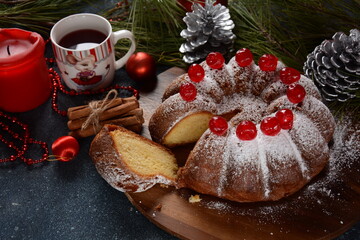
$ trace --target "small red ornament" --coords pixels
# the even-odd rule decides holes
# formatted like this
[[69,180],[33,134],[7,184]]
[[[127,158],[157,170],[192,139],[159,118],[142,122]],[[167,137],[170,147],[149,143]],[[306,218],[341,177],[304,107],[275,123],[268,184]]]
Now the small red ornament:
[[[180,4],[187,12],[191,12],[192,11],[192,7],[193,3],[198,3],[202,5],[203,6],[205,6],[205,0],[177,0],[178,4]],[[213,4],[215,5],[219,3],[222,5],[227,6],[228,4],[228,0],[218,0]]]
[[52,152],[56,159],[60,161],[69,161],[73,159],[78,153],[80,147],[78,142],[74,137],[70,136],[62,136],[55,140],[52,145]]
[[252,63],[253,59],[253,55],[251,51],[249,49],[243,48],[239,50],[238,50],[235,56],[235,59],[238,64],[240,67],[244,67],[248,66]]
[[279,133],[281,129],[280,125],[280,121],[275,117],[267,117],[263,119],[260,125],[260,128],[262,132],[266,135],[270,136],[274,136],[278,134]]
[[198,64],[193,64],[189,67],[188,72],[188,74],[191,81],[195,82],[199,82],[203,80],[205,75],[205,72],[202,66]]
[[197,90],[195,86],[191,83],[184,83],[186,84],[182,84],[179,91],[180,95],[182,98],[184,100],[189,102],[194,100],[195,99],[197,94]]
[[225,60],[222,54],[218,52],[212,52],[211,54],[210,52],[206,58],[206,62],[210,68],[211,67],[213,69],[221,69],[223,66],[225,62]]
[[289,109],[282,109],[278,111],[275,116],[279,120],[281,128],[285,130],[288,130],[292,128],[293,124],[294,117],[293,112]]
[[295,69],[288,67],[286,67],[280,70],[280,80],[285,84],[289,85],[298,81],[299,81],[300,77],[301,77],[300,72]]
[[287,92],[287,96],[290,102],[291,102],[295,104],[302,102],[305,97],[306,93],[304,87],[298,84],[292,84],[288,86]]
[[143,52],[138,52],[134,54],[128,59],[128,60],[126,64],[126,71],[130,77],[132,79],[136,81],[142,81],[155,80],[156,78],[156,65],[155,61],[153,57],[147,53]]
[[264,54],[264,55],[260,57],[258,64],[261,70],[264,71],[275,71],[277,66],[278,59],[274,55],[268,54]]
[[219,136],[223,135],[227,130],[228,129],[228,125],[227,120],[220,116],[214,116],[209,122],[209,127],[211,131],[215,134]]
[[248,121],[246,120],[244,121],[243,121],[238,125],[236,129],[236,133],[237,137],[241,140],[253,140],[257,135],[257,131],[256,126],[252,121]]

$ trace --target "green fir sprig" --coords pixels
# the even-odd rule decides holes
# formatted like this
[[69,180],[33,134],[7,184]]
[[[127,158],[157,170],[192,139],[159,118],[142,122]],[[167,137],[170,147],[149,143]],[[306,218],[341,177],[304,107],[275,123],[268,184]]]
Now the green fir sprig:
[[[180,36],[180,32],[185,25],[182,20],[182,19],[185,14],[184,10],[173,0],[152,0],[135,0],[131,1],[123,0],[118,3],[114,8],[103,14],[111,21],[114,31],[122,29],[126,29],[132,31],[135,36],[137,44],[137,51],[144,51],[152,55],[159,63],[176,66],[184,67],[187,65],[182,61],[182,57],[179,50],[182,40]],[[121,42],[116,46],[119,56],[128,50],[128,42]]]
[[57,21],[66,16],[78,12],[81,7],[89,3],[88,1],[74,0],[0,0],[0,28],[9,28],[16,27],[37,32],[45,36],[49,36],[50,29]]

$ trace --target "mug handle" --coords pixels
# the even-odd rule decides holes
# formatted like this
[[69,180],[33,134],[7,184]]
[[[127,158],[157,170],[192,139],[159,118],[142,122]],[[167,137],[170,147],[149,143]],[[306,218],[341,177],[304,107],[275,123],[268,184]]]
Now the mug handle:
[[121,58],[115,62],[115,69],[117,70],[124,66],[125,65],[127,61],[134,52],[136,48],[135,39],[133,33],[127,30],[118,30],[120,31],[113,32],[114,44],[115,44],[121,39],[126,38],[130,40],[131,41],[131,45],[130,48],[126,54]]

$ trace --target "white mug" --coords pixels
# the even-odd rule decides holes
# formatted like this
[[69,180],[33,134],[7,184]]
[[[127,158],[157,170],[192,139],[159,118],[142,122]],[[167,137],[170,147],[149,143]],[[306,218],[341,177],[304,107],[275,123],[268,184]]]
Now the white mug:
[[[135,50],[135,39],[133,34],[127,30],[120,30],[113,33],[111,25],[108,20],[101,16],[95,14],[85,13],[81,13],[68,16],[62,19],[55,24],[51,30],[50,35],[52,43],[54,55],[63,80],[68,87],[76,91],[95,90],[109,86],[112,83],[116,70],[124,66]],[[117,41],[124,38],[131,40],[131,45],[127,53],[120,59],[115,61],[115,45]],[[73,44],[75,46],[67,46]]]

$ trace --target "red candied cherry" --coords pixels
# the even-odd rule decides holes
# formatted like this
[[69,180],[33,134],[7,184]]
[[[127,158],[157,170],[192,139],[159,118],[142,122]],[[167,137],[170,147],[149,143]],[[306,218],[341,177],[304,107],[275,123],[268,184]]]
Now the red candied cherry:
[[267,117],[263,119],[260,125],[260,128],[262,132],[266,135],[273,136],[277,135],[280,131],[281,129],[280,125],[280,121],[275,117]]
[[253,59],[253,55],[251,51],[249,49],[243,48],[239,50],[238,50],[235,56],[235,59],[238,64],[240,67],[244,67],[248,66],[252,63]]
[[248,121],[246,120],[244,121],[243,121],[238,125],[236,129],[236,133],[237,137],[241,140],[253,140],[257,135],[257,131],[256,126],[252,121]]
[[288,67],[286,67],[280,70],[280,80],[285,84],[289,85],[298,81],[299,81],[300,77],[300,72],[295,69]]
[[211,67],[213,69],[221,69],[223,67],[225,60],[222,54],[218,52],[212,52],[211,54],[210,52],[206,58],[206,62],[210,68]]
[[202,66],[198,64],[193,64],[189,67],[188,72],[188,74],[191,81],[195,82],[199,82],[203,80],[205,75],[205,72]]
[[282,109],[278,111],[275,116],[279,120],[281,128],[287,130],[291,129],[293,125],[294,116],[292,111],[289,109]]
[[219,136],[223,135],[227,130],[228,129],[228,125],[227,120],[220,116],[215,116],[211,118],[209,122],[209,127],[211,131],[215,134]]
[[305,97],[306,93],[304,87],[298,84],[292,84],[288,86],[287,92],[287,96],[290,102],[291,102],[295,104],[302,102]]
[[268,54],[264,54],[264,55],[260,57],[258,65],[262,71],[275,71],[277,66],[278,59],[274,55]]
[[181,85],[179,93],[183,100],[188,101],[188,102],[192,101],[196,98],[197,92],[197,90],[195,86],[191,83],[186,83]]

